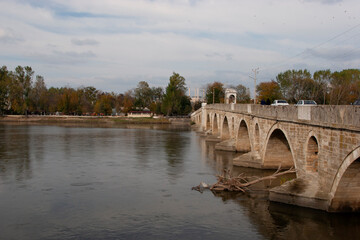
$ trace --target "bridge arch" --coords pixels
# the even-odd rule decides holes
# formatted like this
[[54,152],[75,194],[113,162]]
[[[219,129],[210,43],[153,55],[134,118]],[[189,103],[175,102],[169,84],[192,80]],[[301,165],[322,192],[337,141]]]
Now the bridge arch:
[[244,119],[243,118],[240,122],[236,137],[236,150],[240,152],[249,152],[251,151],[251,147],[249,135],[248,125]]
[[230,119],[232,119],[232,124],[231,131],[235,136],[235,117],[234,116]]
[[206,114],[206,128],[205,126],[206,130],[210,130],[211,128],[211,115],[210,114]]
[[260,149],[260,130],[258,122],[256,121],[254,128],[254,151],[259,151]]
[[329,211],[334,212],[338,211],[347,212],[356,212],[360,211],[360,147],[358,147],[349,154],[347,156],[342,163],[337,172],[334,179],[330,193],[332,197],[331,202],[329,207]]
[[231,135],[229,134],[231,134],[230,130],[231,128],[229,124],[229,122],[227,116],[224,116],[223,121],[221,135],[221,139],[224,140],[230,139]]
[[308,172],[318,173],[319,161],[319,143],[318,139],[313,132],[310,132],[310,133],[305,144],[305,149],[304,147],[305,153],[305,170]]
[[216,113],[214,113],[212,124],[212,133],[216,135],[217,134],[219,133],[218,124],[218,117]]
[[265,146],[263,161],[263,167],[272,168],[278,168],[280,164],[282,168],[288,168],[293,166],[297,167],[296,166],[293,155],[293,151],[285,131],[283,131],[276,123],[269,132]]

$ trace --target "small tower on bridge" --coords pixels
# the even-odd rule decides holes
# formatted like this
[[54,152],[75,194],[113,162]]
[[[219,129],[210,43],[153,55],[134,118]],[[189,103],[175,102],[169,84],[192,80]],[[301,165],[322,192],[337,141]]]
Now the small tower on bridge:
[[227,88],[225,91],[225,103],[227,104],[236,103],[237,96],[237,92],[236,90],[231,88]]

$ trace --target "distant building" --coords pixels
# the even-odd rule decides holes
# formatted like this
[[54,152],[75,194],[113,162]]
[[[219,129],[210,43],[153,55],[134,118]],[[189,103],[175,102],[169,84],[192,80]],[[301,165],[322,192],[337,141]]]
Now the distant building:
[[237,92],[236,90],[231,88],[227,88],[225,91],[225,103],[228,104],[232,103],[236,103],[237,96]]
[[[201,101],[199,102],[204,102],[205,98],[205,89],[203,89],[197,88],[193,89],[195,94],[192,96],[191,97],[191,92],[189,87],[189,95],[191,103],[195,103]],[[200,94],[200,90],[202,90],[202,97]]]
[[134,117],[132,118],[140,117],[144,118],[145,117],[151,117],[153,116],[153,112],[149,111],[131,111],[128,113],[128,117]]

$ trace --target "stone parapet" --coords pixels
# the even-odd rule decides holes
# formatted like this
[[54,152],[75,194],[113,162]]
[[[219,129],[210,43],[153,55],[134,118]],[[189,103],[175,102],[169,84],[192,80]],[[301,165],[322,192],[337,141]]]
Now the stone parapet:
[[360,106],[342,105],[328,105],[306,106],[298,106],[294,105],[284,106],[259,105],[249,104],[235,104],[231,105],[227,104],[210,104],[204,107],[209,110],[228,111],[235,113],[240,113],[258,117],[267,118],[279,121],[299,122],[300,123],[315,125],[334,128],[350,129],[360,131]]

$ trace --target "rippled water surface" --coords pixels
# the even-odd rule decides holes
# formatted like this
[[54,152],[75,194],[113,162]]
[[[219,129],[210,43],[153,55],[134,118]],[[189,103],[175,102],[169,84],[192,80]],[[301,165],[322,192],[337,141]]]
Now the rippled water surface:
[[202,193],[191,191],[191,187],[197,185],[202,181],[213,184],[216,180],[215,175],[224,168],[230,168],[235,173],[244,172],[250,175],[266,175],[270,172],[241,168],[232,168],[231,162],[234,154],[214,151],[214,146],[189,129],[176,127],[161,128],[154,126],[132,128],[108,128],[80,126],[10,125],[0,123],[0,239],[360,239],[360,215],[334,215],[322,212],[267,202],[267,192],[255,188],[247,194],[225,194],[215,195],[210,192]]

